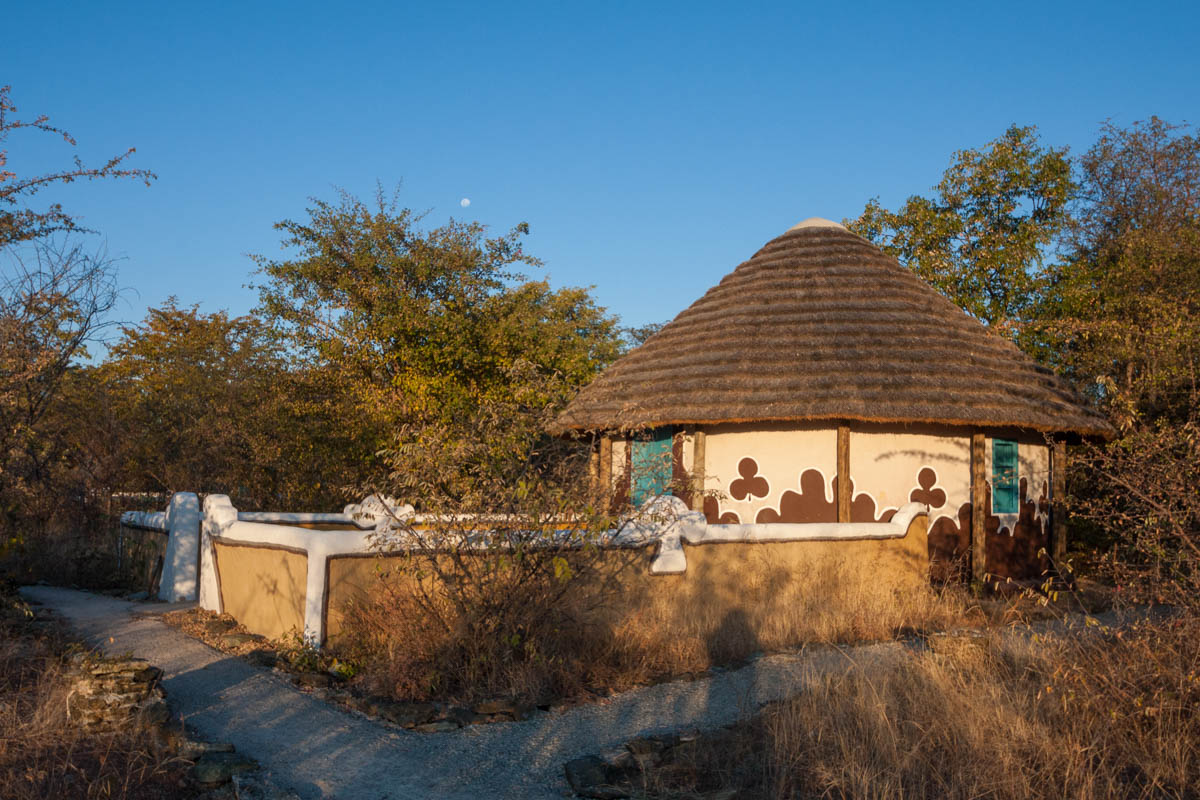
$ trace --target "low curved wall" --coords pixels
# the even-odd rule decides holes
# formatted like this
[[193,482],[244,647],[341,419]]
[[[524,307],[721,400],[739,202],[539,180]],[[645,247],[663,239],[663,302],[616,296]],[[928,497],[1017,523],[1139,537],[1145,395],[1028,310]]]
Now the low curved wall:
[[[720,620],[733,614],[751,618],[754,631],[769,632],[774,617],[796,617],[798,607],[819,614],[836,614],[839,607],[857,605],[865,592],[882,596],[904,586],[923,586],[928,578],[926,505],[910,503],[885,522],[851,523],[708,525],[702,513],[688,510],[677,498],[663,497],[642,508],[645,513],[600,536],[598,558],[590,557],[595,548],[566,549],[567,558],[577,560],[588,579],[572,585],[573,597],[604,600],[604,613],[615,627],[655,608],[653,626],[694,633],[699,620]],[[212,495],[205,498],[201,563],[200,603],[203,608],[229,612],[255,632],[275,638],[296,627],[308,641],[318,645],[343,630],[347,604],[371,596],[383,572],[398,580],[410,579],[401,567],[406,555],[377,556],[379,533],[369,529],[320,530],[243,519],[225,496]],[[507,558],[487,549],[485,530],[475,548],[459,553],[464,558]],[[376,515],[375,522],[385,532],[391,530],[392,515]],[[407,523],[419,527],[428,522],[410,515]],[[396,552],[405,546],[402,538],[389,540]]]
[[275,639],[294,631],[303,633],[308,561],[305,552],[277,546],[245,545],[235,543],[215,542],[215,564],[219,586],[221,609],[234,617],[251,632]]
[[[659,544],[601,551],[593,581],[612,581],[604,595],[609,601],[598,611],[614,629],[642,614],[669,636],[710,639],[724,627],[738,626],[737,635],[753,637],[766,646],[780,646],[800,624],[796,615],[816,615],[831,619],[875,608],[899,591],[928,588],[927,516],[914,516],[904,534],[893,538],[746,542],[722,541],[694,545],[683,541],[688,569],[682,573],[652,574]],[[327,563],[327,604],[324,631],[334,639],[345,629],[347,607],[369,599],[381,580],[408,581],[403,556],[346,555],[330,557]]]

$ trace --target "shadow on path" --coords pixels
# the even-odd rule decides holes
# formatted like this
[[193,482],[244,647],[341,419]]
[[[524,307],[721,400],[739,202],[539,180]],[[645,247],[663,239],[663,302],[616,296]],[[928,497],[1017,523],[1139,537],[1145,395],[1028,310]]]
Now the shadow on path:
[[[566,760],[616,747],[635,737],[692,728],[709,728],[729,724],[766,702],[789,696],[823,673],[901,661],[906,655],[904,644],[893,642],[842,649],[819,647],[759,658],[742,668],[717,673],[709,677],[640,688],[600,702],[559,712],[539,713],[525,721],[474,726],[450,733],[418,734],[389,727],[307,695],[274,673],[221,653],[164,624],[153,611],[161,608],[62,588],[23,587],[22,595],[61,614],[86,640],[112,654],[131,653],[163,668],[168,701],[198,735],[210,740],[232,742],[238,750],[258,760],[276,783],[306,798],[332,797],[341,800],[401,800],[407,798],[466,798],[489,797],[560,798],[568,791],[561,770]],[[728,619],[728,626],[746,625],[746,620]]]

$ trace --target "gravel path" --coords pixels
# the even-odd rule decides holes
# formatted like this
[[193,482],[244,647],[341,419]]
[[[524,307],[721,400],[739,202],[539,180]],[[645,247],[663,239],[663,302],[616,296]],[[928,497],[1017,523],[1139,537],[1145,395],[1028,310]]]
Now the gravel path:
[[258,760],[276,784],[293,790],[303,798],[333,797],[342,800],[398,800],[410,798],[561,798],[570,794],[562,774],[562,764],[573,757],[610,750],[639,735],[729,724],[764,703],[792,694],[823,673],[901,661],[906,645],[892,642],[842,649],[823,647],[764,657],[744,667],[697,680],[668,683],[630,691],[604,701],[559,712],[539,712],[526,721],[472,726],[451,733],[421,734],[395,730],[306,695],[271,672],[219,652],[166,625],[155,617],[175,607],[136,603],[62,588],[24,587],[21,594],[61,614],[82,636],[111,654],[131,653],[163,668],[169,703],[203,739],[232,742],[238,750]]

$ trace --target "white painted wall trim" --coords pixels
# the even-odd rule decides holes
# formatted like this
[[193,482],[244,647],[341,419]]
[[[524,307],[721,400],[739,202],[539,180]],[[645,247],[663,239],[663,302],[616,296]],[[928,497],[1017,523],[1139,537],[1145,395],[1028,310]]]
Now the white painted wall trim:
[[183,492],[172,495],[166,512],[124,512],[119,520],[124,527],[167,533],[168,539],[164,554],[158,594],[159,599],[169,602],[188,602],[196,600],[198,591],[200,531],[201,521],[200,501],[196,493]]
[[855,523],[794,523],[704,524],[704,515],[689,511],[700,518],[678,526],[678,530],[668,530],[661,536],[659,551],[651,566],[651,574],[677,574],[686,572],[686,558],[682,545],[683,540],[692,545],[723,542],[777,542],[904,538],[914,517],[929,514],[927,505],[911,502],[900,508],[889,522]]
[[[267,512],[238,512],[226,495],[209,495],[204,499],[199,542],[199,605],[207,610],[222,613],[219,577],[216,569],[215,544],[221,542],[289,548],[306,553],[307,565],[303,636],[315,645],[324,640],[327,564],[330,557],[377,552],[381,541],[376,532],[393,537],[387,542],[402,552],[405,540],[396,537],[393,517],[412,523],[447,519],[413,514],[411,507],[390,505],[388,512],[369,508],[366,502],[341,515],[291,514]],[[660,543],[651,567],[652,574],[677,574],[686,572],[687,564],[682,543],[697,544],[720,542],[769,542],[903,538],[915,516],[928,513],[928,507],[917,502],[904,505],[888,523],[845,523],[708,525],[702,512],[689,510],[679,498],[665,496],[651,499],[636,514],[622,521],[617,527],[600,535],[599,544],[609,547],[634,547]],[[280,524],[289,521],[341,523],[341,518],[351,518],[360,529],[323,531]],[[135,517],[139,512],[129,512],[122,517],[123,524],[159,524],[157,518]],[[490,546],[484,531],[473,540],[480,550]],[[456,516],[449,521],[480,520]],[[183,510],[176,512],[178,519],[184,519]],[[372,526],[365,528],[368,513]],[[180,510],[188,505],[181,500]]]
[[168,530],[168,540],[160,582],[159,599],[169,602],[191,602],[197,599],[198,590],[201,513],[199,497],[195,493],[186,492],[173,494],[166,515],[166,523]]

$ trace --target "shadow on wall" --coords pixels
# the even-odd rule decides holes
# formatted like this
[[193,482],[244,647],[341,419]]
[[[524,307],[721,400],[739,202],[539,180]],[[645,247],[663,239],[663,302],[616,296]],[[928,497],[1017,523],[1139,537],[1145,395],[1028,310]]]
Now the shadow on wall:
[[233,616],[250,631],[275,640],[293,631],[304,631],[304,610],[307,582],[307,557],[304,553],[275,547],[233,545],[219,542],[215,546],[215,562],[220,588],[222,609]]
[[[650,575],[657,545],[579,553],[571,593],[561,601],[561,629],[549,646],[561,652],[564,668],[549,670],[549,680],[564,682],[560,689],[573,693],[570,683],[618,689],[742,661],[757,651],[787,649],[808,642],[839,642],[889,637],[900,627],[935,624],[949,613],[928,588],[926,518],[918,516],[904,538],[891,539],[687,545],[687,572],[675,575]],[[398,557],[330,559],[329,632],[332,647],[389,642],[389,649],[425,634],[415,619],[406,619],[412,609],[402,584],[411,577]],[[529,680],[543,680],[534,669]]]
[[[969,441],[954,437],[942,437],[941,443],[953,452],[908,448],[883,451],[874,456],[875,464],[887,464],[888,479],[881,484],[881,477],[864,470],[866,475],[860,483],[850,479],[850,522],[886,522],[891,520],[899,506],[915,498],[911,493],[930,491],[939,480],[937,468],[947,475],[958,473],[970,475]],[[759,508],[752,519],[742,519],[738,511],[725,508],[717,497],[711,495],[704,497],[703,508],[708,524],[769,523],[828,523],[837,521],[838,475],[828,479],[819,469],[809,468],[801,471],[795,487],[783,489],[774,504]],[[734,501],[765,501],[771,491],[767,478],[761,474],[758,462],[753,457],[742,457],[737,464],[738,477],[729,484],[729,498]],[[947,502],[944,490],[939,502],[930,502],[932,496],[921,499],[936,512]],[[901,483],[893,484],[896,477],[901,477]],[[933,480],[922,480],[931,475]]]
[[[1043,480],[1039,498],[1035,502],[1029,495],[1029,484],[1027,478],[1021,478],[1019,484],[1019,513],[1011,530],[1005,519],[992,513],[991,486],[987,484],[985,499],[985,572],[998,578],[1027,579],[1041,577],[1051,566],[1046,554],[1049,548],[1049,515],[1048,484]],[[932,579],[936,582],[966,582],[969,578],[970,537],[973,513],[969,500],[958,508],[956,521],[946,517],[938,519],[929,530],[929,552]]]

